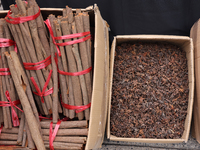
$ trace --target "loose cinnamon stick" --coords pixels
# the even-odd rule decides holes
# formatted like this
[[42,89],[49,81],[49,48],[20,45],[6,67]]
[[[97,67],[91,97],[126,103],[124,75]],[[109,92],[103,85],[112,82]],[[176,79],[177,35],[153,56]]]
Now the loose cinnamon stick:
[[[37,123],[37,121],[34,115],[32,110],[27,96],[24,90],[26,90],[27,85],[28,85],[22,77],[25,75],[23,75],[24,73],[22,67],[20,68],[15,64],[19,64],[19,60],[18,60],[16,52],[10,52],[11,54],[10,56],[7,52],[6,54],[6,58],[7,56],[8,63],[13,80],[22,105],[29,128],[33,139],[35,143],[37,148],[41,150],[45,150],[44,144],[40,133],[39,127]],[[21,72],[21,74],[17,73],[17,70],[20,70]]]
[[19,130],[19,128],[15,128],[13,127],[12,129],[8,129],[4,128],[2,129],[1,133],[5,133],[18,134]]
[[4,141],[0,140],[0,145],[17,145],[17,142],[15,141]]
[[[70,143],[58,142],[53,142],[53,145],[56,150],[56,147],[64,147],[62,148],[66,147],[64,148],[69,147],[83,147],[83,144]],[[44,141],[45,146],[46,145],[49,145],[49,142],[48,141]]]
[[23,133],[25,122],[25,117],[24,112],[21,117],[19,129],[18,135],[17,142],[18,145],[22,145]]
[[[85,80],[84,75],[79,75],[80,82],[82,91],[83,99],[83,104],[86,105],[89,103],[88,95],[87,91],[86,84]],[[78,48],[78,44],[73,44],[72,51],[75,57],[78,69],[78,72],[82,71],[83,69],[81,62],[81,61]],[[88,120],[89,120],[90,115],[88,114],[90,113],[89,108],[85,110],[84,111],[85,115],[85,119]],[[77,33],[76,29],[76,25],[74,21],[72,24],[72,33],[75,34]],[[77,38],[74,38],[74,40],[77,40]]]
[[2,107],[0,107],[0,117],[1,115],[0,120],[0,124],[2,124],[4,120]]
[[28,147],[32,149],[35,149],[35,146],[32,138],[31,135],[27,121],[25,121],[26,126],[26,130],[28,143]]
[[[59,142],[74,143],[85,144],[86,140],[86,137],[77,137],[73,136],[75,137],[65,136],[56,136],[54,140],[55,142]],[[49,136],[43,136],[43,140],[45,141],[49,141]]]
[[17,134],[13,134],[1,133],[0,138],[0,140],[12,140],[10,141],[14,140],[17,140]]
[[[70,135],[80,135],[87,136],[88,132],[88,129],[59,129],[57,133],[58,136],[62,136],[61,135],[63,136]],[[42,129],[42,134],[45,135],[49,135],[49,129]]]
[[[79,77],[77,76],[73,76],[71,77],[72,79],[72,84],[74,96],[75,104],[77,106],[81,106],[83,104],[82,99],[81,89],[80,84]],[[70,45],[66,45],[68,46],[65,46],[66,51],[69,65],[69,71],[72,72],[77,72],[77,68],[76,64],[75,59],[72,52],[72,46]],[[63,34],[64,35],[68,35],[70,34],[70,30],[68,26],[68,22],[66,21],[61,21],[61,26]],[[85,117],[84,116],[83,112],[81,112],[76,115],[78,115],[78,119],[81,120]],[[67,40],[63,40],[66,42],[70,41],[69,39],[65,39]]]
[[[65,121],[61,122],[60,127],[59,125],[59,129],[75,128],[82,127],[87,127],[88,125],[87,121],[86,120],[83,120],[79,121]],[[44,121],[41,121],[40,123],[42,128],[44,128],[48,129],[50,125],[51,121],[46,121],[48,120]],[[54,128],[56,124],[53,124],[53,126]]]
[[[79,42],[80,57],[81,55],[82,65],[84,70],[90,68],[88,67],[92,67],[89,65],[88,58],[89,57],[88,54],[86,44],[86,42],[81,42],[80,44]],[[84,31],[83,22],[82,15],[84,14],[80,13],[76,16],[75,17],[75,21],[78,34],[79,33],[85,32]],[[92,93],[91,86],[91,78],[90,73],[88,73],[84,75],[85,77],[85,78],[87,89],[88,94],[89,102],[91,102],[91,91]]]
[[27,142],[27,134],[26,127],[26,123],[25,123],[23,131],[23,135],[22,142],[22,147],[26,147],[25,146]]

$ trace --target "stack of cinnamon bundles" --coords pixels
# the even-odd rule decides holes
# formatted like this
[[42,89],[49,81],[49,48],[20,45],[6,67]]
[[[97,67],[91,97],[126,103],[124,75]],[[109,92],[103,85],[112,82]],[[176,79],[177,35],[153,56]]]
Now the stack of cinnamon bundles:
[[[88,132],[88,121],[90,117],[90,112],[92,89],[92,59],[90,27],[90,17],[87,11],[82,11],[78,9],[74,11],[66,5],[62,16],[49,15],[45,22],[39,8],[35,0],[30,0],[24,1],[20,0],[16,0],[16,5],[11,5],[9,13],[4,19],[0,19],[0,72],[0,125],[3,125],[0,129],[0,145],[17,145],[25,148],[42,150],[47,148],[52,149],[83,149],[86,143]],[[10,43],[6,46],[2,46],[1,42],[5,42]],[[6,72],[1,75],[1,71]],[[18,123],[17,121],[16,116],[18,117]],[[16,114],[13,115],[14,110]]]

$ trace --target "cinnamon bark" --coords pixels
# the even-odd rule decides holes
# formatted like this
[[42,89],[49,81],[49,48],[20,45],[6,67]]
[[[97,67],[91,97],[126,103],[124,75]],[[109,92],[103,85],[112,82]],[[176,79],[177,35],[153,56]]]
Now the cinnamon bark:
[[[80,137],[76,136],[78,137],[73,136],[75,137],[71,136],[73,137],[67,136],[56,136],[54,140],[56,142],[61,142],[72,143],[76,143],[85,144],[86,140],[86,137]],[[43,136],[43,140],[45,141],[49,141],[49,136]]]
[[[75,128],[84,127],[86,128],[88,125],[87,121],[85,120],[81,120],[83,121],[65,121],[61,122],[60,127],[59,125],[59,129]],[[51,121],[41,121],[40,123],[42,128],[44,128],[48,129],[50,125]],[[54,128],[56,124],[53,124],[53,126]]]
[[[89,103],[88,95],[87,91],[86,84],[85,80],[84,75],[79,75],[80,82],[82,91],[83,99],[83,104],[86,105]],[[81,62],[81,61],[78,48],[78,44],[73,44],[72,51],[76,60],[77,65],[78,69],[78,72],[82,71],[83,69]],[[85,115],[85,119],[88,120],[89,120],[90,114],[90,110],[89,108],[85,110],[84,111]],[[76,29],[76,25],[74,21],[72,24],[72,33],[75,34],[77,33]],[[77,38],[74,38],[74,40],[77,40]]]
[[[28,53],[27,52],[26,47],[21,31],[19,27],[19,25],[9,24],[8,25],[9,27],[16,43],[18,48],[18,50],[20,54],[20,56],[23,62],[31,62],[31,59]],[[41,88],[35,71],[31,70],[26,70],[26,73],[30,82],[30,83],[32,90],[36,92],[35,88],[30,80],[31,75],[35,80],[41,91]],[[40,96],[34,95],[35,99],[37,103],[41,114],[49,115],[48,114],[48,109],[47,111],[46,105],[45,103],[41,103],[41,101],[39,97]]]
[[4,126],[1,132],[1,133],[5,133],[18,134],[19,130],[19,128],[14,128],[14,127],[11,129],[6,129]]
[[23,133],[23,131],[25,123],[25,117],[24,112],[21,117],[19,129],[18,135],[17,142],[18,145],[22,145]]
[[[82,96],[80,84],[79,77],[77,76],[73,76],[71,77],[72,79],[72,84],[74,96],[75,104],[77,106],[81,106],[83,104],[82,100]],[[66,51],[69,65],[69,71],[72,72],[77,72],[77,68],[76,64],[75,59],[72,52],[72,46],[70,45],[66,45],[68,46],[65,46]],[[70,34],[70,30],[68,24],[68,22],[66,21],[61,21],[61,26],[63,34],[64,35],[68,35]],[[81,120],[85,117],[84,116],[83,112],[81,112],[76,115],[78,115],[78,119]],[[63,41],[67,42],[71,40],[70,39],[66,39]]]
[[[7,128],[12,128],[11,116],[10,111],[10,107],[3,107],[4,113],[4,120],[5,118],[4,123],[5,121],[4,127]],[[8,87],[10,86],[6,84],[9,84],[5,81],[8,81],[8,76],[1,76],[2,82],[1,80],[2,84],[2,86],[3,92],[2,90],[1,97],[2,101],[4,101],[8,102],[7,97],[6,99],[5,92],[7,91],[7,87]],[[0,52],[1,54],[1,58],[0,60],[2,64],[1,63],[1,68],[8,68],[7,63],[6,63],[4,54],[3,54],[6,50],[6,48],[4,47],[2,47]],[[4,33],[3,24],[5,20],[4,19],[0,19],[0,38],[4,38]]]
[[7,56],[8,63],[13,80],[18,94],[24,111],[27,122],[29,126],[30,131],[33,139],[35,143],[37,148],[41,150],[45,150],[45,149],[41,134],[40,133],[39,126],[31,108],[28,98],[24,90],[28,87],[28,83],[26,81],[28,80],[24,80],[24,74],[23,70],[21,66],[19,66],[19,60],[17,57],[17,56],[16,52],[10,52],[11,54],[6,53],[6,58]]
[[17,142],[15,141],[1,141],[0,139],[0,145],[17,145]]
[[[82,63],[83,69],[84,70],[90,68],[88,67],[92,67],[89,65],[88,58],[89,57],[88,54],[86,44],[86,42],[82,42],[80,43],[79,44],[79,49]],[[75,21],[78,34],[79,33],[85,32],[84,31],[83,22],[82,15],[84,14],[80,13],[76,16],[75,17]],[[87,89],[88,94],[89,102],[91,102],[91,91],[92,93],[91,86],[91,78],[90,73],[88,73],[84,75],[85,77],[85,78]]]
[[[57,133],[57,135],[61,136],[72,135],[80,135],[87,136],[88,134],[88,129],[59,129]],[[42,134],[45,135],[49,135],[49,129],[42,129]]]
[[27,142],[27,137],[26,124],[24,126],[23,133],[22,146],[22,147],[26,147],[25,146]]
[[[67,94],[67,84],[66,77],[64,75],[60,74],[59,73],[60,85],[61,93],[63,102],[66,104],[69,104]],[[63,46],[59,46],[61,53],[61,57],[57,54],[58,64],[58,69],[60,70],[64,70],[63,64],[61,58],[65,57],[64,59],[65,59],[64,61],[66,61],[66,58],[65,52],[63,51],[65,51]],[[53,30],[54,28],[55,34],[57,37],[62,36],[61,33],[60,26],[57,21],[55,22],[54,23],[54,24],[50,25],[55,27],[52,27]],[[64,109],[65,115],[66,116],[68,117],[69,115],[69,111],[66,109]],[[58,43],[62,43],[63,42],[62,40],[58,40]]]
[[26,129],[27,137],[28,143],[28,147],[31,149],[35,149],[35,146],[32,138],[31,135],[27,121],[25,121]]
[[[83,147],[83,144],[70,143],[58,142],[53,142],[53,145],[56,150],[56,147],[64,147],[62,148],[66,147],[64,148],[69,147]],[[49,141],[44,141],[45,146],[46,145],[49,145]]]
[[15,140],[16,142],[17,138],[17,134],[13,134],[1,133],[0,138],[0,140]]
[[58,99],[58,78],[57,69],[54,57],[55,57],[54,54],[54,45],[52,41],[52,39],[50,39],[51,56],[52,65],[53,69],[53,77],[54,85],[53,89],[54,87],[53,94],[53,122],[55,123],[57,122],[59,117],[58,114],[58,102],[59,104]]

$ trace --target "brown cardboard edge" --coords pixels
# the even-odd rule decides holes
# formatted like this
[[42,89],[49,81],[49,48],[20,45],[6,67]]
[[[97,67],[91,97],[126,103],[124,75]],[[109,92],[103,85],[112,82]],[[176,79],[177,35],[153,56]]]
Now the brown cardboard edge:
[[[102,74],[103,78],[102,80],[105,82],[109,79],[109,77],[105,77],[106,73],[103,71],[109,71],[109,50],[108,27],[106,23],[101,16],[100,12],[97,5],[95,4],[94,8],[95,18],[95,45],[94,43],[95,52],[94,61],[95,59],[94,66],[95,68],[93,78],[93,87],[92,100],[91,107],[90,111],[91,111],[89,126],[88,138],[87,139],[86,148],[84,149],[95,149],[100,148],[104,138],[105,129],[107,116],[107,95],[105,95],[105,91],[108,87],[107,83],[103,83],[98,84],[99,80],[98,75]],[[99,84],[103,84],[103,90],[99,90],[100,86],[102,86],[102,85]],[[106,106],[101,105],[102,104],[104,100]],[[101,54],[104,58],[100,58],[101,56],[97,54]],[[104,110],[103,106],[104,108],[105,106],[105,113],[101,111]],[[103,31],[98,31],[102,29],[103,27]],[[99,93],[96,96],[95,93]],[[104,38],[101,37],[103,36]],[[106,53],[103,52],[105,51]],[[104,59],[105,56],[105,61]],[[95,106],[94,104],[95,101]]]
[[[111,49],[110,67],[113,67],[111,68],[110,69],[110,87],[109,103],[108,114],[107,133],[107,138],[111,140],[118,141],[136,142],[149,143],[176,143],[187,142],[188,140],[190,129],[192,116],[192,112],[194,96],[194,58],[193,43],[191,38],[186,36],[180,36],[162,35],[119,35],[114,38]],[[191,96],[188,101],[190,101],[188,104],[187,115],[186,120],[188,120],[188,122],[185,122],[185,129],[182,138],[178,139],[158,139],[138,138],[121,138],[114,136],[110,134],[110,112],[111,104],[112,86],[113,72],[114,60],[114,56],[116,44],[118,39],[123,39],[128,40],[126,39],[142,40],[151,40],[164,41],[168,41],[173,42],[173,40],[182,40],[181,44],[182,43],[184,45],[188,43],[189,41],[190,50],[191,68],[192,66],[191,72],[192,76],[191,85],[192,83],[192,88],[190,92]],[[184,41],[185,43],[182,42]]]

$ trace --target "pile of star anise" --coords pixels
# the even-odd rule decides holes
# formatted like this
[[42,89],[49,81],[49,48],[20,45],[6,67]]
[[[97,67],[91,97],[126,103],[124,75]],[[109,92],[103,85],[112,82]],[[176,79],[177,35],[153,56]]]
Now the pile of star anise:
[[112,91],[111,108],[111,134],[120,137],[145,138],[154,138],[165,139],[172,138],[170,139],[181,138],[184,130],[184,124],[187,113],[189,88],[188,87],[188,73],[186,53],[177,46],[167,43],[150,43],[139,42],[135,43],[124,43],[117,46],[115,56]]

